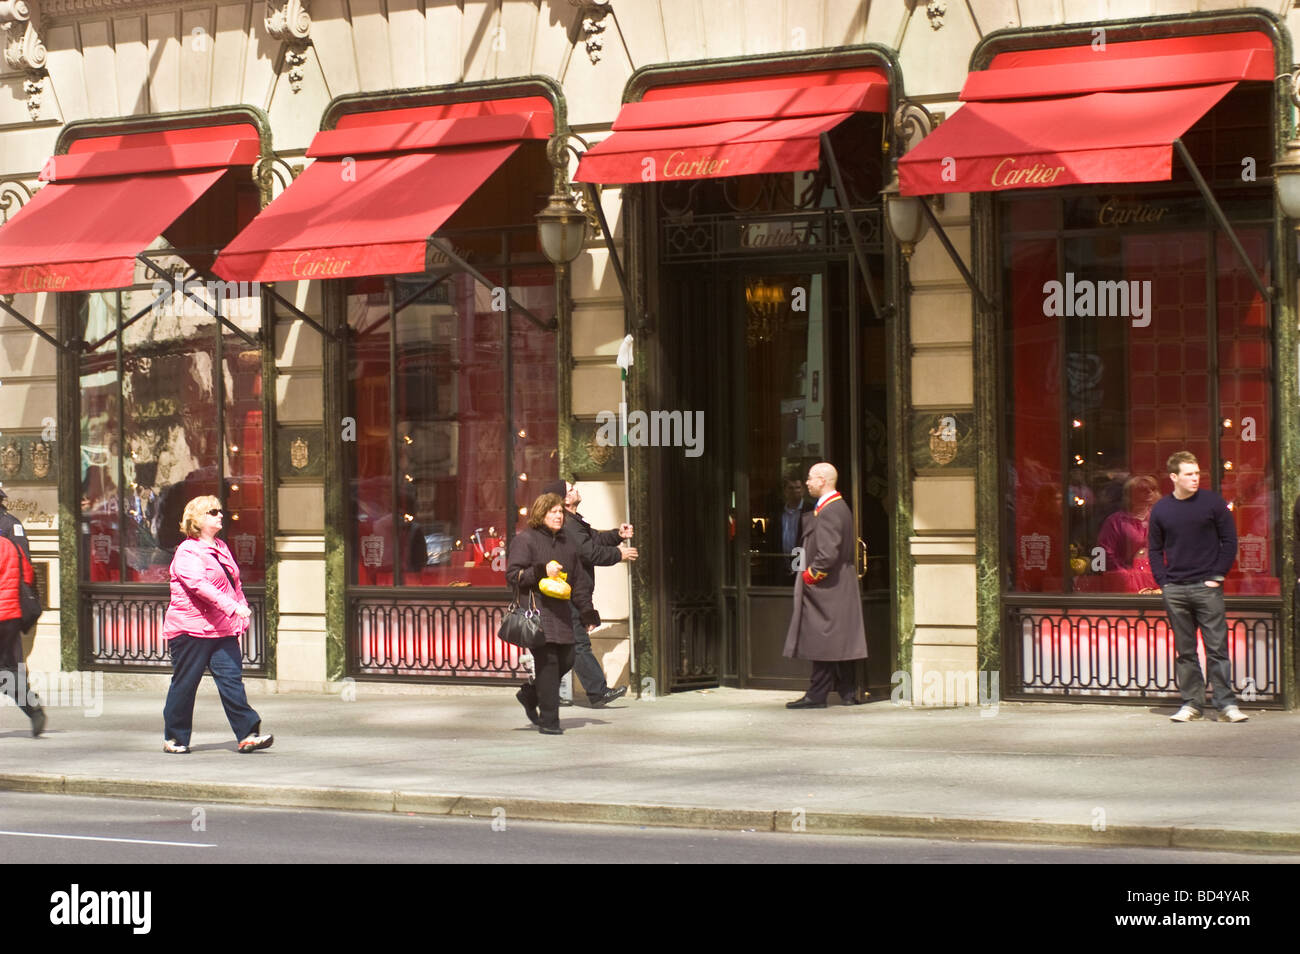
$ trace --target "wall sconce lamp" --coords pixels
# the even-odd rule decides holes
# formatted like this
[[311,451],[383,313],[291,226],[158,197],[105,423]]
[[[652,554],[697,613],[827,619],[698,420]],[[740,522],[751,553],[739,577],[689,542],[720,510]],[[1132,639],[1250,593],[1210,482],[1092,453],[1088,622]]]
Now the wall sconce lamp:
[[580,254],[589,234],[601,235],[601,223],[591,205],[599,199],[591,192],[582,192],[583,208],[578,205],[579,194],[574,191],[568,175],[569,155],[581,158],[582,152],[574,145],[575,141],[585,149],[589,147],[585,140],[573,132],[557,133],[548,142],[548,158],[553,170],[553,188],[547,206],[536,215],[539,242],[545,255],[553,264],[560,265],[570,263]]
[[[1284,154],[1272,164],[1275,187],[1279,204],[1285,217],[1294,220],[1300,220],[1300,138],[1293,138],[1287,143]],[[1288,81],[1288,93],[1293,106],[1300,108],[1300,70],[1277,77]]]
[[921,206],[925,200],[918,196],[905,196],[901,194],[896,171],[889,184],[882,192],[884,203],[886,224],[891,235],[898,242],[905,261],[910,261],[916,245],[925,235],[928,229],[927,219]]
[[543,252],[552,263],[557,265],[570,263],[581,253],[587,237],[587,220],[585,215],[579,210],[572,194],[567,192],[558,192],[551,195],[547,206],[536,215],[539,242]]
[[1286,150],[1282,157],[1274,162],[1272,166],[1278,200],[1283,213],[1289,219],[1300,220],[1300,140],[1292,140],[1286,145]]

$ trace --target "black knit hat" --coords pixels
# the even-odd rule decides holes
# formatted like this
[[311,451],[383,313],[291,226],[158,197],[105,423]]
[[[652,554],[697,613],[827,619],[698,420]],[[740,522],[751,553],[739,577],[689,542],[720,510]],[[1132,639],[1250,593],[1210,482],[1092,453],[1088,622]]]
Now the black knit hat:
[[567,496],[567,483],[562,479],[557,479],[542,486],[541,490],[541,494],[554,494],[558,496],[562,499]]

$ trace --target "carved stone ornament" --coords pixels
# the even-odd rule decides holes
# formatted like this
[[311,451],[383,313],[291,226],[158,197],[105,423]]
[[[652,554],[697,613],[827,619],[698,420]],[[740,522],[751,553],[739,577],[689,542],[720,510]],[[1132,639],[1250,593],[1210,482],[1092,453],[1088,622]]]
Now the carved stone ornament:
[[307,442],[301,437],[297,437],[291,442],[290,449],[290,460],[292,468],[296,470],[301,470],[307,468],[309,461],[309,448]]
[[603,56],[603,34],[606,28],[605,19],[612,9],[610,5],[611,0],[570,0],[571,5],[579,8],[579,18],[574,43],[583,41],[591,63],[596,65]]
[[306,50],[310,42],[310,31],[312,23],[308,8],[309,0],[267,0],[265,26],[271,38],[285,42],[284,63],[287,71],[292,93],[300,93],[303,77],[303,66],[306,61]]
[[39,115],[44,84],[47,53],[39,34],[39,18],[37,10],[33,7],[34,0],[0,0],[0,27],[3,31],[4,56],[7,67],[14,70],[25,70],[27,74],[23,85],[24,91],[27,95],[27,108],[31,119],[35,120]]
[[947,11],[947,5],[945,0],[931,0],[927,3],[926,12],[932,29],[937,31],[943,27],[943,19]]
[[0,472],[6,477],[12,478],[18,474],[21,468],[22,460],[22,454],[16,441],[12,441],[0,450]]
[[31,446],[33,475],[38,479],[44,479],[50,474],[51,452],[49,444],[43,441],[38,441]]

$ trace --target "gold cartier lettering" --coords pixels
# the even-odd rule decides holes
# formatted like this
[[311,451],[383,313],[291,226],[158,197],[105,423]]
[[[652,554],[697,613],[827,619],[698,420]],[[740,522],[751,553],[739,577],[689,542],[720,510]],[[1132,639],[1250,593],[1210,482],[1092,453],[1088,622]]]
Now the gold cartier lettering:
[[24,291],[53,291],[60,290],[66,287],[70,277],[62,274],[43,274],[29,266],[23,268],[20,274],[20,288]]
[[1169,210],[1168,206],[1158,206],[1145,203],[1121,203],[1113,197],[1105,202],[1098,212],[1097,220],[1098,224],[1116,227],[1132,224],[1160,223]]
[[1000,161],[992,173],[991,184],[996,187],[1003,188],[1054,183],[1059,174],[1064,171],[1064,166],[1048,166],[1038,163],[1023,167],[1016,167],[1017,160],[1011,156]]
[[301,252],[295,257],[291,271],[294,278],[305,278],[337,276],[343,274],[352,260],[325,255],[312,259],[313,252]]
[[669,155],[664,164],[663,177],[686,177],[717,174],[729,163],[729,159],[716,159],[711,156],[705,156],[692,159],[687,159],[684,151],[675,151]]
[[754,224],[741,226],[740,242],[741,246],[747,248],[788,247],[817,244],[817,237],[811,229],[803,228],[797,230],[788,228],[776,229]]

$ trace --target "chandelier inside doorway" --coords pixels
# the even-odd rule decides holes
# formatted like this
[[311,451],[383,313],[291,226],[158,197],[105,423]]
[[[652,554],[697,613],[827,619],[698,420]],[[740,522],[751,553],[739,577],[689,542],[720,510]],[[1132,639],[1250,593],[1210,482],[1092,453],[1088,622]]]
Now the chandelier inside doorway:
[[786,290],[781,284],[769,284],[762,277],[747,284],[745,290],[747,309],[746,337],[748,345],[752,347],[773,340],[781,329],[782,319],[786,304]]

